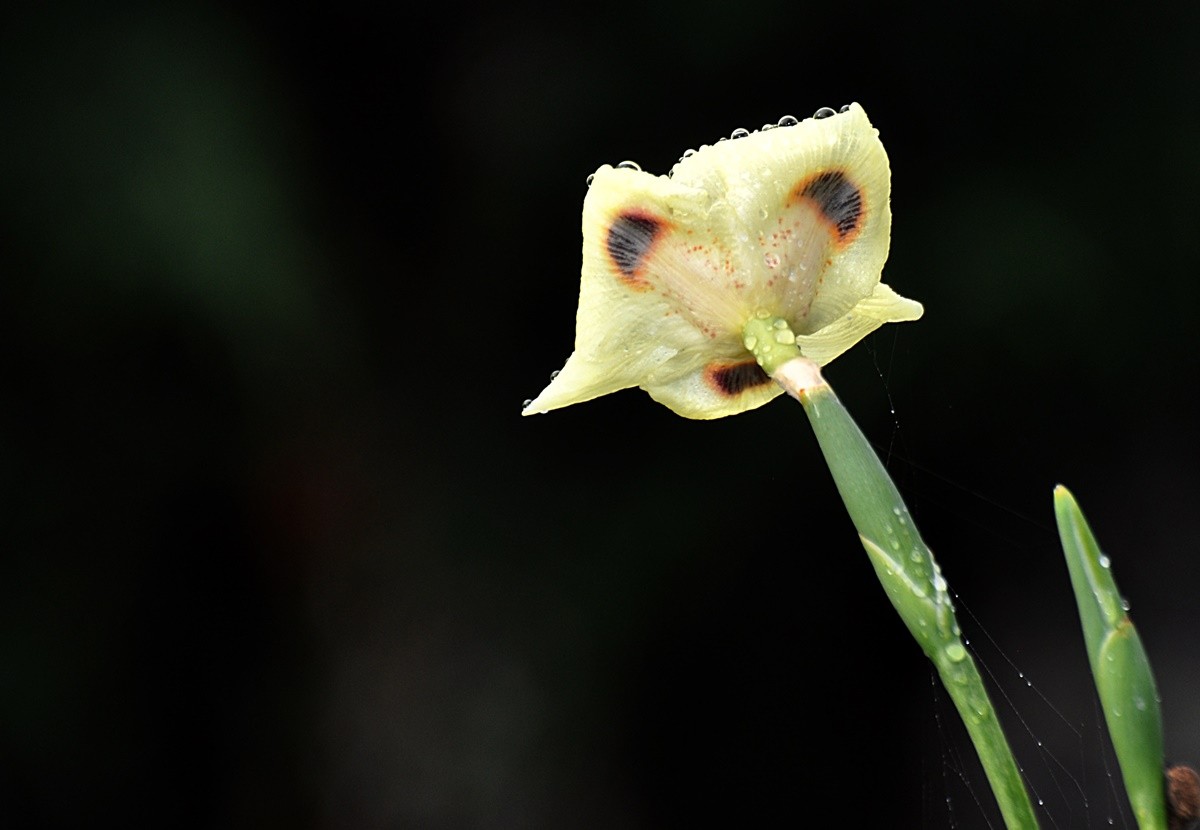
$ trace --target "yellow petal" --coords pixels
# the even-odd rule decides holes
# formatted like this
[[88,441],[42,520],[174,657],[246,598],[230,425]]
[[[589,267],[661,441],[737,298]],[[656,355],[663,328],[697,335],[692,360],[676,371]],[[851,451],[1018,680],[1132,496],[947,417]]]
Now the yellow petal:
[[898,295],[886,284],[878,283],[871,296],[858,302],[848,313],[813,333],[796,335],[796,342],[804,356],[822,365],[827,364],[884,323],[918,320],[924,311],[921,304]]
[[784,391],[761,368],[753,357],[743,352],[740,356],[715,359],[699,369],[678,377],[666,383],[647,383],[642,386],[653,399],[667,406],[681,416],[696,419],[711,419],[735,414],[761,406]]
[[548,387],[524,410],[526,414],[543,412],[628,387],[647,384],[668,385],[678,377],[700,371],[710,360],[736,352],[741,322],[748,313],[743,289],[737,287],[745,267],[734,260],[727,244],[736,232],[726,211],[713,211],[707,193],[640,170],[605,166],[595,173],[583,206],[583,263],[574,352]]
[[852,103],[845,112],[824,119],[808,119],[792,126],[762,131],[737,140],[722,141],[682,160],[673,171],[673,180],[705,190],[715,204],[726,205],[740,230],[731,241],[737,261],[748,263],[743,279],[753,287],[747,304],[788,320],[795,331],[813,332],[843,315],[861,299],[871,296],[886,260],[890,241],[890,169],[883,145],[861,106]]

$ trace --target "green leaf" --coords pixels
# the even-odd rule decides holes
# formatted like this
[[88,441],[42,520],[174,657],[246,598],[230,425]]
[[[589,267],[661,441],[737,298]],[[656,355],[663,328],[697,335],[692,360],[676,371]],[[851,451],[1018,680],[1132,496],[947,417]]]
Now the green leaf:
[[1159,698],[1147,654],[1125,608],[1113,577],[1109,560],[1101,551],[1088,524],[1073,496],[1061,485],[1054,490],[1055,510],[1059,533],[1079,611],[1086,648],[1109,732],[1138,825],[1141,830],[1163,830],[1167,827],[1163,772],[1163,741]]

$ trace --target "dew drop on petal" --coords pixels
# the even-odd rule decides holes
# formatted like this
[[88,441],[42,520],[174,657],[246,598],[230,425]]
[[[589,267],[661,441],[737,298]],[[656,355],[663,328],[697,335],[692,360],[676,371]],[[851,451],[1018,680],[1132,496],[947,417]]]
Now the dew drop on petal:
[[836,114],[835,110],[830,107],[821,107],[814,113],[813,118],[816,119],[822,119],[830,117]]
[[738,128],[733,130],[730,136],[731,139],[737,139],[746,137],[750,135],[750,133],[747,129],[743,128]]
[[764,253],[764,263],[768,269],[774,269],[778,267],[781,261],[779,256],[771,252]]
[[966,651],[962,644],[957,642],[948,644],[944,650],[947,658],[954,662],[961,662],[966,656]]
[[776,125],[780,127],[793,126],[799,123],[799,121],[795,116],[789,115],[785,115],[780,118]]
[[1108,556],[1104,554],[1099,555],[1098,562],[1101,567],[1106,569],[1110,567],[1111,561]]
[[627,169],[637,171],[641,171],[641,167],[636,162],[629,160],[621,161],[617,166],[618,169]]

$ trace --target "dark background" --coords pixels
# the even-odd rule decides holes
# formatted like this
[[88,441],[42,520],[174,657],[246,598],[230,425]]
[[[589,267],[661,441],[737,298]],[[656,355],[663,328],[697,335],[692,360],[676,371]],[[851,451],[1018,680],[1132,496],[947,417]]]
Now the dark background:
[[683,151],[733,130],[858,100],[880,130],[893,166],[893,244],[885,281],[927,307],[922,322],[884,328],[830,366],[826,375],[884,456],[957,595],[963,626],[993,676],[997,706],[1051,827],[1128,821],[1092,690],[1052,514],[1052,486],[1072,488],[1110,556],[1157,672],[1171,759],[1200,762],[1200,657],[1193,648],[1199,482],[1197,380],[1200,15],[1193,4],[966,5],[946,10],[748,0],[583,7],[344,4],[316,9],[151,4],[7,11],[0,36],[0,359],[5,381],[0,436],[0,816],[10,826],[561,828],[804,825],[827,811],[838,826],[977,827],[1000,824],[953,711],[877,585],[798,406],[785,398],[732,420],[686,422],[635,390],[532,419],[518,413],[571,351],[579,265],[579,211],[588,172],[626,158],[663,173]]

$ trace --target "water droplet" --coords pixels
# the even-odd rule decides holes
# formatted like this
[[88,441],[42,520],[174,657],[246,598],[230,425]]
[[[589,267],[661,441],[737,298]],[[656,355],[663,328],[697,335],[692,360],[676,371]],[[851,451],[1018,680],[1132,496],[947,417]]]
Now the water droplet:
[[595,173],[587,175],[586,184],[589,188],[591,186],[595,177]]
[[561,370],[555,370],[551,372],[550,376],[550,380],[553,381],[560,374]]
[[760,207],[759,214],[761,219],[766,220],[769,215],[769,210],[765,207]]
[[1104,554],[1099,555],[1098,562],[1101,567],[1106,569],[1110,567],[1111,561],[1108,556]]
[[636,162],[629,160],[621,161],[617,166],[618,169],[627,169],[637,171],[641,171],[641,167]]
[[737,139],[746,137],[750,135],[750,133],[747,129],[743,128],[738,128],[733,130],[730,136],[731,139]]
[[835,110],[830,107],[821,107],[814,113],[813,118],[816,119],[822,119],[830,117],[836,114]]
[[1147,705],[1145,699],[1139,696],[1140,697],[1135,697],[1134,702],[1135,707],[1140,711],[1146,711]]
[[688,158],[696,154],[698,152],[694,149],[689,149],[684,151],[681,160]]
[[779,266],[781,261],[779,256],[768,251],[764,256],[764,262],[767,267],[771,269],[775,269]]
[[795,344],[795,335],[789,330],[785,330],[783,331],[777,331],[774,336],[775,341],[780,344],[787,345]]
[[777,123],[777,126],[782,127],[793,126],[799,123],[799,121],[795,116],[789,115],[785,115],[780,118]]
[[525,399],[522,404],[522,410],[527,409],[532,403],[532,399]]
[[749,335],[744,338],[743,345],[749,351],[753,351],[757,345],[758,341],[757,337],[753,335]]
[[771,315],[767,310],[763,309],[759,309],[755,312],[755,316],[759,319],[768,319]]
[[895,505],[892,509],[893,514],[896,516],[901,516],[902,511],[901,507]]
[[782,319],[776,319],[773,324],[773,328],[779,330],[783,330],[788,328],[788,324],[786,320]]
[[890,545],[892,549],[898,551],[901,546],[900,540],[893,538],[890,541]]
[[1127,612],[1130,610],[1131,606],[1130,602],[1126,598],[1122,597],[1120,603],[1123,610]]
[[761,131],[767,131],[775,128],[776,125],[768,123],[769,124],[765,124],[761,127]]
[[845,113],[849,111],[851,105],[847,104],[840,106],[839,111],[841,113]]

